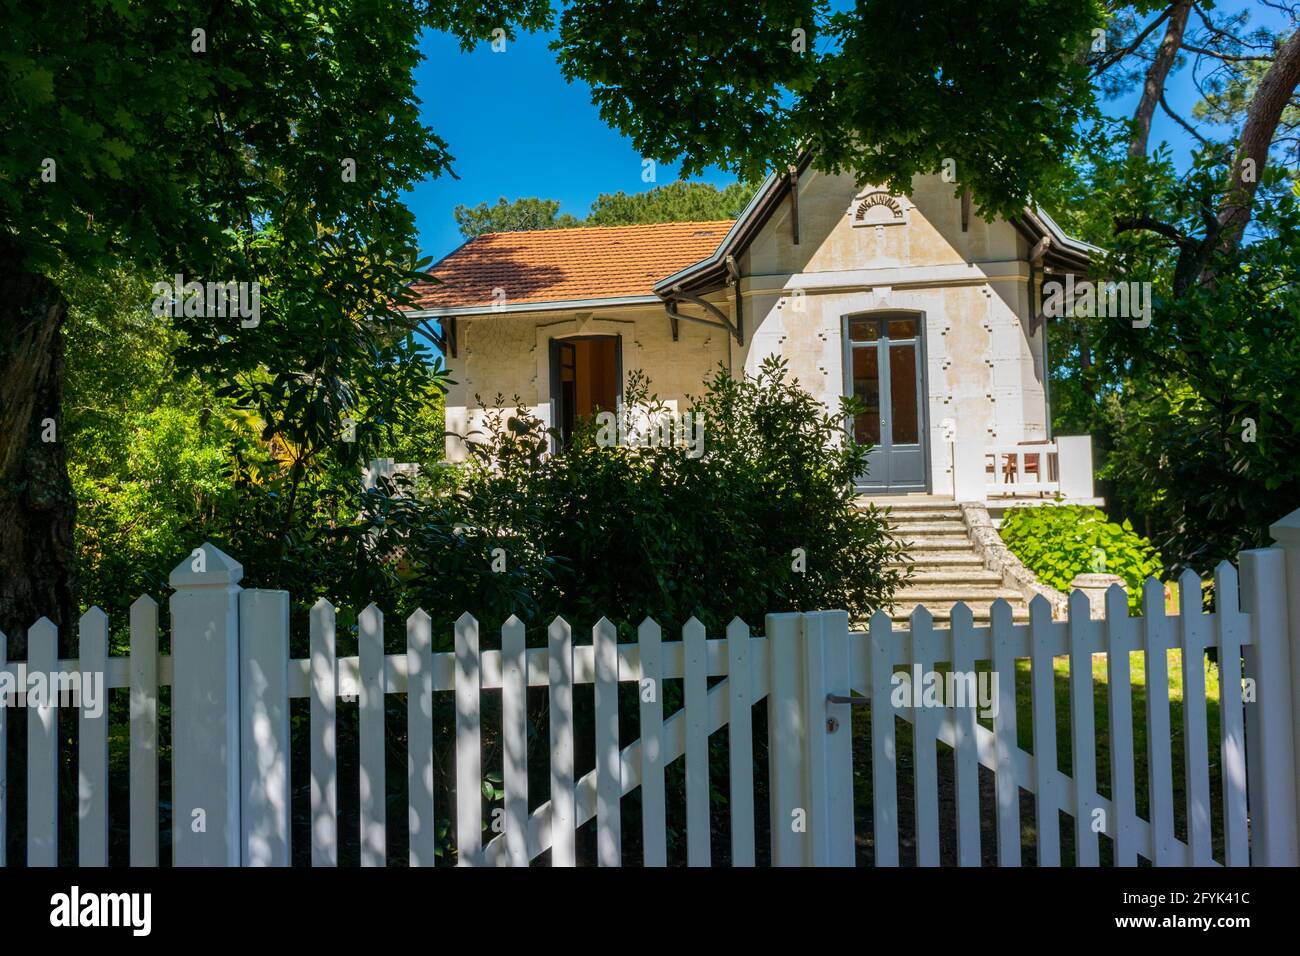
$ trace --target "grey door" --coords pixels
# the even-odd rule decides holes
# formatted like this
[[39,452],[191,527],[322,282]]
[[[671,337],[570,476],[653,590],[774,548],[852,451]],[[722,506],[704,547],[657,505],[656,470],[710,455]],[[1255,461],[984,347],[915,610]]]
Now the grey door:
[[868,491],[897,492],[925,490],[927,486],[925,436],[925,407],[920,314],[878,313],[847,318],[848,388],[865,406],[853,423],[853,436],[859,443],[871,445],[866,474],[860,478],[859,486]]

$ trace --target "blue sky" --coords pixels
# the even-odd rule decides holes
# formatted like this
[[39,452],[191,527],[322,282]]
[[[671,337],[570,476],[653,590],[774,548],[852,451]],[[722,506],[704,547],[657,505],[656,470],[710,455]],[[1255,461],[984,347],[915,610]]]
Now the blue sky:
[[[495,203],[498,198],[535,197],[560,200],[562,211],[584,218],[593,200],[602,192],[637,192],[677,179],[677,168],[659,165],[654,185],[643,182],[641,158],[627,138],[605,125],[591,101],[587,84],[565,82],[549,46],[551,35],[523,34],[499,54],[483,43],[469,53],[462,53],[456,40],[445,34],[427,33],[420,47],[427,60],[417,69],[417,94],[422,101],[422,119],[449,143],[458,180],[447,177],[422,183],[408,200],[416,216],[423,253],[439,258],[463,242],[451,214],[457,204]],[[703,178],[720,186],[735,180],[733,176],[719,172]]]
[[[456,40],[445,34],[428,32],[420,45],[426,59],[417,70],[417,89],[424,121],[449,143],[458,180],[448,176],[420,184],[410,197],[424,253],[440,259],[463,241],[451,215],[455,206],[532,196],[560,200],[562,211],[582,218],[601,192],[637,192],[651,187],[642,181],[641,158],[627,139],[601,121],[585,83],[566,83],[548,46],[551,34],[522,34],[498,54],[485,43],[463,54]],[[1158,109],[1153,127],[1152,144],[1167,139],[1181,162],[1186,159],[1194,140]],[[1186,69],[1171,86],[1170,106],[1186,118],[1197,95]],[[1109,104],[1110,111],[1130,116],[1137,102],[1137,92]],[[735,180],[730,174],[717,170],[702,179],[720,186]],[[1258,11],[1260,4],[1231,0],[1215,7],[1219,13],[1249,5]],[[676,167],[658,167],[657,185],[676,179]]]

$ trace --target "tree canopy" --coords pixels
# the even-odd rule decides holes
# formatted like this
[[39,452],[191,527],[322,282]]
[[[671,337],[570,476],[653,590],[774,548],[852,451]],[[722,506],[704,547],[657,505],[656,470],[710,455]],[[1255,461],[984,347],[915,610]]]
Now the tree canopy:
[[[62,427],[64,277],[130,266],[166,282],[235,284],[257,308],[257,315],[236,315],[187,290],[175,314],[178,363],[264,422],[264,437],[283,436],[300,454],[295,473],[328,445],[341,458],[357,461],[387,426],[407,415],[436,372],[402,323],[403,288],[418,266],[413,219],[402,198],[415,183],[448,170],[447,144],[420,121],[413,78],[420,29],[439,25],[471,43],[498,28],[542,26],[549,12],[541,0],[500,0],[486,8],[345,0],[326,6],[283,0],[214,5],[185,0],[133,4],[80,0],[62,4],[7,3],[0,43],[0,136],[6,143],[0,169],[0,408],[0,565],[29,569],[0,582],[0,630],[20,635],[41,614],[66,627],[77,617],[73,529],[75,509],[63,441],[50,441],[50,423]],[[289,525],[296,502],[290,490],[280,520]]]
[[661,222],[710,221],[736,218],[752,196],[756,187],[743,183],[733,183],[720,190],[708,183],[677,181],[637,193],[601,193],[592,204],[588,215],[583,219],[559,212],[559,201],[533,198],[522,198],[511,201],[502,196],[494,206],[483,203],[475,207],[457,206],[452,213],[462,233],[468,238],[490,232],[594,226],[636,225]]
[[716,164],[752,182],[795,161],[802,148],[813,150],[822,169],[847,170],[867,181],[908,192],[914,175],[939,171],[947,159],[983,204],[996,211],[1012,211],[1024,202],[1035,182],[1057,167],[1091,101],[1085,57],[1095,31],[1104,25],[1103,7],[1098,0],[988,0],[977,4],[935,0],[868,0],[836,13],[822,0],[704,3],[693,0],[577,1],[563,9],[556,48],[566,78],[590,82],[601,117],[630,137],[641,154],[662,162],[680,162],[684,176]]

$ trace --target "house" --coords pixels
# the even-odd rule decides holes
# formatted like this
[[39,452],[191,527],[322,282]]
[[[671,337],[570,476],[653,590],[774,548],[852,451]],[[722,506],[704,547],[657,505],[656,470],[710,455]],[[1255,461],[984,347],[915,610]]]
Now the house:
[[[439,282],[421,286],[416,315],[439,323],[451,377],[456,381],[447,397],[447,430],[461,436],[482,422],[477,399],[519,401],[565,436],[579,416],[616,405],[630,369],[642,369],[668,407],[681,411],[720,363],[736,373],[755,371],[767,354],[781,353],[802,385],[833,409],[842,393],[857,395],[867,409],[848,425],[854,437],[873,446],[860,488],[870,494],[924,493],[980,500],[999,495],[1061,495],[1072,500],[1092,500],[1091,454],[1087,436],[1052,440],[1049,409],[1050,333],[1041,311],[1045,280],[1086,272],[1094,248],[1067,236],[1041,209],[1027,208],[1012,221],[982,218],[938,176],[918,178],[911,197],[857,186],[851,176],[820,173],[805,159],[785,175],[771,175],[737,220],[487,234],[467,242],[429,270]],[[464,458],[464,442],[453,435],[446,444],[450,461]]]

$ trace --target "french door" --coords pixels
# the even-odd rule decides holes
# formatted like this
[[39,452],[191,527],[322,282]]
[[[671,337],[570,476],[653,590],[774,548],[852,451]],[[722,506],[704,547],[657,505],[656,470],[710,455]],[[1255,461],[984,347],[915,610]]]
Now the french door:
[[882,313],[847,318],[848,389],[863,404],[863,411],[853,419],[853,437],[858,443],[870,445],[866,472],[858,481],[863,490],[882,492],[918,491],[927,489],[925,438],[925,396],[921,341],[921,316],[914,314]]

